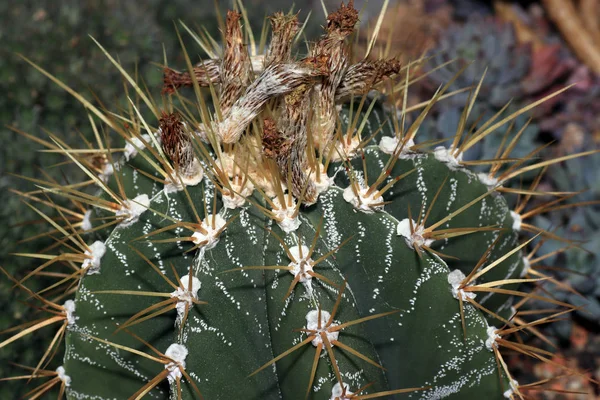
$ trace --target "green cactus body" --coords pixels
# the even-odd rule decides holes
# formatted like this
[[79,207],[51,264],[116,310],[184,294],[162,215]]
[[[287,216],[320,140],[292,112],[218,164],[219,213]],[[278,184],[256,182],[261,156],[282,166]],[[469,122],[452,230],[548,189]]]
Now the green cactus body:
[[[70,258],[82,263],[74,301],[55,307],[66,334],[66,350],[61,368],[47,373],[70,399],[170,398],[175,399],[326,399],[413,398],[498,399],[522,396],[499,352],[504,336],[529,326],[513,324],[513,295],[525,296],[515,290],[530,267],[518,241],[522,217],[509,209],[496,176],[471,173],[455,145],[425,151],[413,141],[419,123],[404,132],[377,101],[363,108],[369,91],[387,77],[403,71],[396,60],[363,61],[350,66],[344,40],[352,33],[358,14],[350,4],[329,15],[326,35],[312,47],[309,57],[294,62],[289,51],[298,26],[294,16],[273,15],[273,39],[265,57],[252,57],[245,51],[239,13],[228,12],[222,58],[191,68],[188,75],[167,70],[164,89],[170,93],[185,85],[195,86],[201,123],[193,119],[184,101],[178,111],[171,96],[160,111],[127,74],[123,74],[160,123],[157,129],[143,119],[135,106],[122,124],[85,102],[87,109],[126,139],[123,157],[118,160],[108,150],[102,175],[56,141],[58,147],[103,189],[96,195],[51,183],[48,192],[93,206],[78,228],[50,223],[65,236]],[[208,85],[215,107],[214,121],[199,88]],[[345,98],[363,96],[359,108],[342,106]]]
[[[390,311],[397,312],[345,328],[339,334],[339,341],[386,368],[385,372],[334,345],[333,349],[342,378],[352,390],[373,382],[368,390],[378,392],[406,387],[428,387],[412,396],[437,398],[452,394],[459,396],[502,396],[494,356],[485,346],[487,324],[482,314],[471,306],[466,306],[467,340],[463,341],[459,308],[448,281],[449,266],[436,255],[417,255],[396,232],[402,205],[390,207],[392,211],[362,212],[343,199],[343,188],[334,185],[320,195],[318,203],[299,213],[300,228],[288,234],[253,206],[235,210],[219,209],[219,218],[232,221],[213,243],[187,255],[182,253],[192,246],[179,243],[154,243],[135,239],[170,224],[161,214],[187,222],[195,219],[183,192],[154,194],[149,209],[133,225],[115,228],[106,240],[106,254],[102,257],[99,273],[83,277],[77,296],[76,323],[68,335],[64,369],[70,372],[72,397],[121,398],[135,393],[143,382],[158,374],[164,366],[115,349],[92,339],[88,335],[142,350],[146,347],[126,333],[113,334],[116,327],[141,310],[162,300],[151,297],[97,293],[108,290],[131,290],[143,292],[174,292],[165,280],[129,247],[134,246],[176,283],[170,263],[181,277],[191,269],[201,284],[197,297],[209,303],[192,307],[181,331],[175,309],[130,328],[163,353],[171,343],[181,343],[189,350],[184,366],[205,398],[297,398],[305,395],[314,359],[315,347],[311,343],[277,362],[275,368],[270,367],[248,378],[250,373],[308,337],[293,329],[305,328],[307,314],[313,310],[331,311],[345,278],[348,282],[334,320],[338,324]],[[286,266],[292,262],[276,236],[282,238],[289,250],[304,245],[304,257],[314,244],[313,261],[337,248],[346,239],[353,238],[313,269],[328,280],[312,278],[298,284],[286,299],[286,293],[295,276],[285,270],[226,270],[251,266]],[[414,193],[419,200],[431,201],[438,183],[450,170],[436,159],[425,155],[418,155],[397,165],[399,170],[419,167],[415,176],[430,177],[428,193],[420,194],[416,181],[405,180],[398,193]],[[311,397],[330,399],[336,377],[327,355],[320,358]],[[456,210],[485,191],[463,171],[454,171],[466,190],[450,208]],[[203,210],[201,186],[186,189],[198,209]],[[157,240],[179,237],[180,233],[171,230],[151,238]],[[365,152],[379,159],[390,158],[373,146]],[[151,189],[152,181],[139,175],[137,187]],[[121,170],[124,179],[138,173],[125,164]],[[152,390],[155,396],[167,396],[168,388]],[[193,398],[193,392],[184,386],[185,398]],[[209,199],[215,193],[208,184],[205,190]]]

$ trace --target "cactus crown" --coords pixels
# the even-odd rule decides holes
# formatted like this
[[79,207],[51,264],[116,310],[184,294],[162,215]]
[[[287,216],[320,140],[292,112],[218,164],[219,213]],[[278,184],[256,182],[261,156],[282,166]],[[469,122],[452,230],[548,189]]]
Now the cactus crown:
[[[50,224],[55,244],[44,254],[36,255],[45,263],[15,284],[32,296],[50,316],[27,325],[27,329],[0,343],[0,348],[37,329],[50,325],[60,326],[44,357],[27,377],[52,379],[32,392],[38,396],[57,384],[68,398],[284,398],[347,399],[392,398],[522,398],[523,387],[511,378],[500,350],[514,350],[543,359],[548,353],[507,339],[572,309],[568,304],[518,290],[517,285],[544,277],[535,268],[539,261],[518,242],[519,230],[533,230],[522,207],[510,211],[503,194],[538,195],[534,184],[530,190],[505,187],[507,181],[560,160],[531,164],[509,157],[521,132],[503,142],[495,160],[462,161],[462,153],[545,98],[502,119],[495,117],[471,133],[465,123],[480,88],[475,87],[451,145],[427,151],[428,144],[415,144],[418,128],[432,106],[442,98],[454,78],[423,105],[420,117],[408,128],[404,127],[405,99],[414,63],[403,66],[394,58],[351,62],[348,42],[359,17],[351,1],[328,15],[324,36],[311,45],[308,56],[298,59],[291,52],[300,28],[296,15],[276,14],[270,18],[272,33],[268,49],[247,47],[255,41],[248,27],[241,24],[245,12],[227,12],[222,50],[200,41],[211,58],[193,67],[186,52],[189,73],[166,69],[163,103],[160,107],[108,53],[136,94],[122,116],[102,111],[41,68],[34,66],[83,102],[97,137],[98,148],[75,150],[59,139],[37,140],[84,170],[95,193],[82,185],[62,185],[55,181],[34,181],[44,189],[23,195],[28,201],[54,210],[54,217],[27,203]],[[557,307],[553,315],[530,323],[518,318],[518,306],[534,297]],[[27,289],[26,281],[48,267],[70,266],[58,282],[39,294]],[[386,85],[389,99],[402,92],[401,111],[387,109],[371,91]],[[102,138],[100,124],[126,141],[124,148],[114,149]],[[66,344],[62,367],[47,369],[63,336]],[[489,174],[473,174],[469,165],[492,165]],[[178,89],[191,85],[197,97],[185,100]],[[52,200],[65,198],[77,211]],[[142,102],[153,117],[143,118]],[[513,307],[513,297],[523,299]],[[397,74],[398,82],[386,79]]]

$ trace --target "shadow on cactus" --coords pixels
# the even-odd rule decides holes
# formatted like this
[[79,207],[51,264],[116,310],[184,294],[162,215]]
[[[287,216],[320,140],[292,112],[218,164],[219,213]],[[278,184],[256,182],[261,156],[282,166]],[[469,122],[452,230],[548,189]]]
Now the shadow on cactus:
[[[549,352],[522,344],[519,334],[536,334],[536,326],[555,320],[576,307],[541,294],[519,291],[519,283],[538,283],[534,264],[522,251],[532,240],[519,244],[519,231],[526,228],[554,240],[553,233],[530,226],[520,212],[510,210],[503,195],[538,196],[537,190],[503,188],[504,182],[548,165],[591,153],[574,154],[550,161],[510,158],[521,132],[502,143],[494,160],[463,161],[462,153],[499,128],[543,102],[546,98],[502,118],[497,115],[475,131],[467,133],[465,122],[478,94],[474,89],[449,147],[425,151],[427,145],[417,144],[419,126],[456,77],[439,89],[409,128],[366,94],[388,83],[388,92],[406,95],[414,64],[403,66],[394,59],[350,63],[347,40],[353,33],[359,16],[351,2],[328,15],[324,36],[311,45],[305,58],[294,57],[292,48],[301,28],[295,15],[278,13],[270,17],[270,45],[265,48],[267,29],[257,41],[239,12],[230,11],[222,22],[223,49],[207,36],[197,41],[213,58],[193,66],[186,53],[188,74],[165,69],[165,97],[155,100],[108,55],[130,85],[130,107],[120,114],[100,110],[40,67],[33,66],[82,101],[88,111],[98,145],[91,163],[88,149],[79,150],[54,137],[44,143],[84,171],[90,179],[82,184],[60,185],[52,181],[34,181],[40,189],[23,195],[29,206],[48,222],[55,245],[44,254],[23,254],[43,262],[35,271],[16,283],[47,316],[12,329],[1,348],[45,326],[59,327],[43,358],[23,375],[6,379],[46,379],[26,396],[38,397],[56,387],[69,398],[252,398],[256,399],[487,398],[525,398],[530,390],[543,390],[547,382],[516,383],[502,358],[503,350],[516,351],[551,363]],[[527,323],[519,318],[512,299],[544,301],[553,311]],[[26,281],[55,268],[56,283],[39,294],[28,290]],[[112,149],[104,131],[117,133],[126,145]],[[474,165],[491,165],[490,173],[474,174],[467,169]],[[56,195],[69,200],[79,212],[55,204]],[[183,98],[179,88],[191,85],[196,98]],[[61,362],[56,355],[64,336],[66,350]]]

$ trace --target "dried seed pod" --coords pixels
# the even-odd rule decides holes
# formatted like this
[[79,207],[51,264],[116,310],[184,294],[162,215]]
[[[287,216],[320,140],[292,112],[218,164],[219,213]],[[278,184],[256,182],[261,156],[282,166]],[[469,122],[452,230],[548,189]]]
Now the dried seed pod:
[[[208,86],[212,84],[220,83],[220,69],[221,61],[212,59],[204,61],[193,68],[193,72],[196,80],[200,86]],[[173,93],[179,88],[193,85],[193,81],[190,72],[178,72],[169,68],[165,68],[164,71],[162,93]]]
[[401,63],[398,59],[394,58],[387,60],[364,60],[349,67],[336,91],[335,97],[337,103],[352,95],[362,95],[366,93],[385,78],[396,74],[400,71]]
[[233,143],[238,141],[241,135],[248,126],[258,115],[267,101],[272,98],[289,93],[304,84],[309,82],[315,77],[322,76],[327,73],[322,63],[314,63],[315,58],[311,57],[296,63],[284,64],[274,64],[267,67],[259,77],[247,88],[245,93],[234,104],[219,127],[219,136],[224,143]]
[[227,115],[235,101],[241,96],[244,90],[251,80],[252,72],[252,64],[247,50],[243,40],[243,36],[240,23],[241,14],[234,11],[228,11],[226,21],[225,44],[224,55],[221,67],[221,78],[222,86],[220,96],[220,108],[223,116]]
[[346,6],[342,3],[339,9],[328,16],[327,32],[323,38],[316,43],[312,50],[313,56],[326,53],[329,57],[327,65],[329,72],[327,76],[321,79],[317,90],[313,91],[315,114],[312,121],[312,130],[316,145],[322,150],[332,138],[336,122],[336,110],[335,106],[336,92],[342,81],[349,63],[348,52],[346,48],[345,40],[354,30],[354,26],[358,20],[358,12],[353,6],[352,0]]
[[297,15],[286,15],[280,12],[279,12],[270,17],[272,29],[273,32],[269,48],[265,61],[265,66],[277,63],[285,63],[290,62],[292,42],[298,31],[298,19]]
[[[195,185],[202,179],[203,175],[200,164],[194,152],[192,141],[189,135],[186,131],[185,123],[181,121],[181,116],[177,112],[169,114],[164,113],[160,120],[161,144],[165,154],[173,164],[173,167],[185,185]],[[180,182],[171,182],[177,186]]]

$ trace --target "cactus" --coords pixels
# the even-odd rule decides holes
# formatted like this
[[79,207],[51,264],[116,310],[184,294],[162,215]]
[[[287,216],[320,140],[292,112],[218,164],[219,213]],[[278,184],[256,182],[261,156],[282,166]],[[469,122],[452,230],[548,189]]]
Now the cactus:
[[[536,270],[519,239],[519,231],[533,229],[519,212],[510,209],[504,195],[534,195],[538,192],[505,188],[502,184],[534,169],[592,153],[588,152],[536,163],[510,157],[519,135],[502,143],[489,173],[475,174],[468,169],[481,163],[464,161],[461,154],[498,128],[543,102],[547,97],[500,120],[491,120],[469,136],[462,118],[452,144],[427,153],[415,141],[422,120],[453,82],[439,90],[408,129],[375,100],[367,100],[367,93],[397,74],[400,88],[406,91],[411,69],[392,59],[350,63],[347,39],[354,31],[358,15],[351,2],[328,15],[324,36],[311,45],[308,56],[298,60],[292,56],[292,45],[300,27],[296,16],[277,13],[270,18],[272,33],[269,47],[261,56],[247,51],[241,20],[245,12],[228,11],[223,27],[223,50],[214,51],[216,57],[193,67],[185,51],[188,73],[165,70],[165,97],[160,105],[107,53],[132,88],[129,92],[130,104],[120,116],[98,108],[39,66],[34,67],[79,99],[88,110],[99,148],[75,149],[53,135],[45,145],[82,169],[89,178],[88,186],[33,179],[40,190],[22,194],[29,207],[49,223],[55,244],[43,254],[23,254],[43,260],[39,267],[19,280],[5,274],[48,315],[19,328],[0,344],[1,348],[35,331],[52,325],[57,330],[42,359],[20,379],[49,379],[27,395],[40,396],[55,387],[70,399],[93,398],[261,399],[478,398],[521,398],[535,383],[520,385],[513,379],[501,355],[504,348],[545,359],[549,353],[508,339],[574,309],[567,303],[518,289],[519,284],[539,279],[520,277]],[[557,312],[526,324],[515,318],[514,298],[549,302]],[[28,289],[28,280],[63,265],[56,283],[38,293]],[[57,369],[50,366],[62,340],[66,351]],[[178,88],[191,84],[197,97],[184,100]],[[108,130],[126,142],[122,147],[111,148]],[[54,202],[56,197],[71,201],[76,211]],[[201,42],[206,49],[216,40]]]

